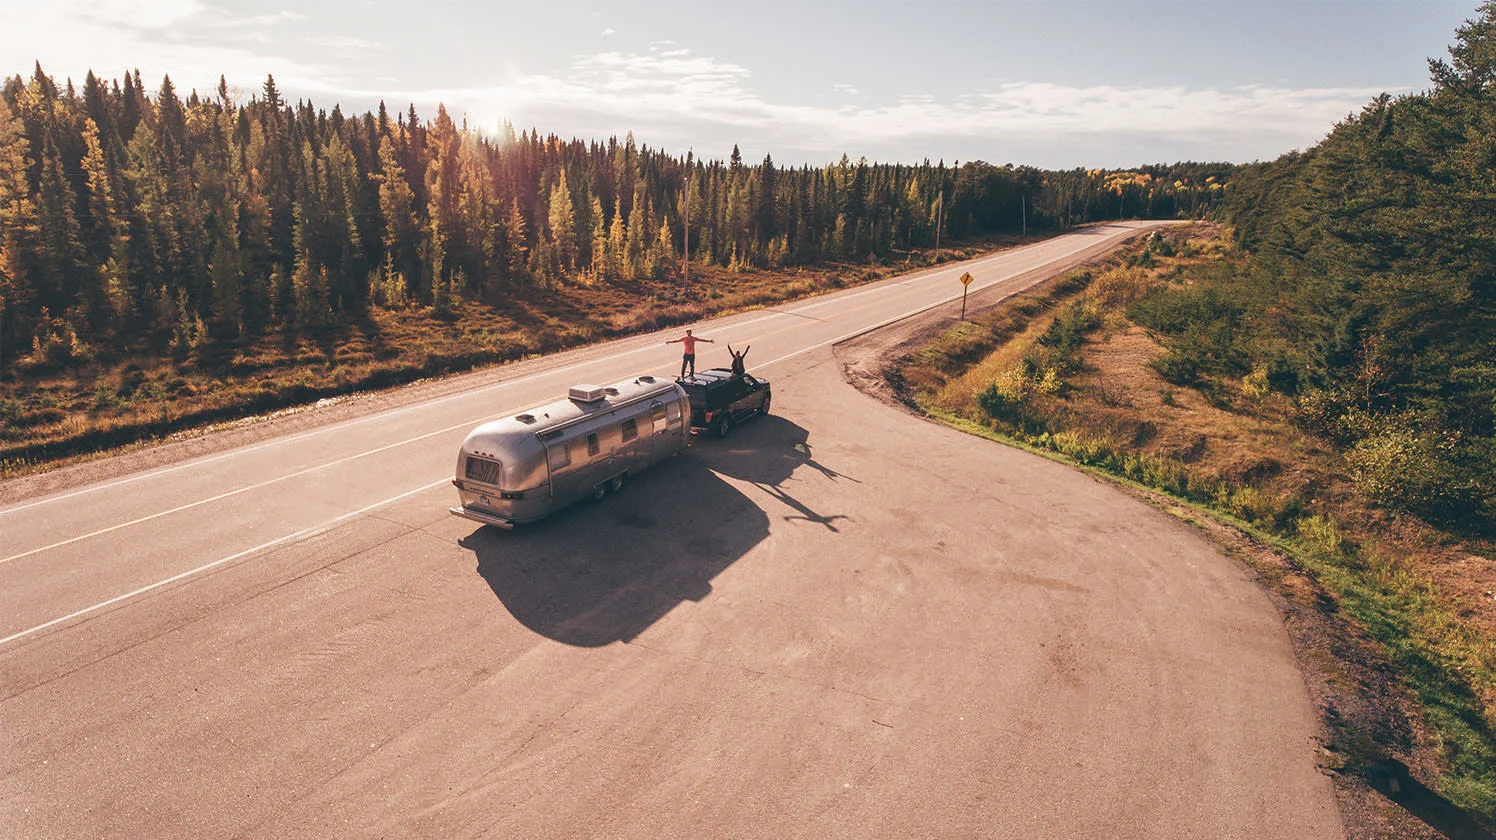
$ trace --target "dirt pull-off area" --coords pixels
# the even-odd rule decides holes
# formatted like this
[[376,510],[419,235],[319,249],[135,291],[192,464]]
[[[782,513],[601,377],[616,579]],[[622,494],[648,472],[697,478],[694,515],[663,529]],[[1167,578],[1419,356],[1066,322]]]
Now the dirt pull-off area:
[[[1231,524],[1217,514],[1125,480],[1118,485],[1199,529],[1250,570],[1281,613],[1309,692],[1321,714],[1320,766],[1332,775],[1348,836],[1356,838],[1490,837],[1474,820],[1418,782],[1439,777],[1439,749],[1385,650],[1342,607],[1336,596],[1289,554]],[[1252,486],[1267,495],[1298,492],[1342,510],[1357,503],[1346,479],[1322,465],[1334,456],[1324,444],[1291,428],[1282,405],[1261,405],[1249,413],[1166,382],[1148,363],[1164,351],[1144,330],[1110,315],[1081,345],[1079,369],[1068,378],[1064,400],[1053,400],[1044,417],[1105,439],[1126,441],[1138,456],[1166,459],[1224,486]],[[982,427],[972,396],[990,382],[960,383],[961,371],[982,367],[963,347],[982,343],[950,311],[936,310],[837,345],[837,356],[847,379],[866,394],[921,415],[937,400],[930,383],[944,384],[938,413],[976,419],[970,430]],[[1063,306],[1082,296],[1058,279],[1015,298],[984,301],[968,310],[968,319],[984,319],[998,339],[986,357],[1002,357],[1001,344],[1031,336]],[[1433,566],[1449,594],[1470,604],[1492,587],[1490,561],[1470,554],[1459,569],[1441,561]],[[931,370],[936,366],[966,352],[954,369]],[[1467,609],[1466,616],[1479,627],[1484,623]],[[1479,565],[1485,574],[1467,574]]]

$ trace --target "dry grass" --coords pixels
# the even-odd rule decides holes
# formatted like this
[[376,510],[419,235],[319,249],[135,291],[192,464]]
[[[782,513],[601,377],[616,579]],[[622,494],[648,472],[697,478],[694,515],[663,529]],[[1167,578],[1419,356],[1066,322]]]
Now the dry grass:
[[[930,254],[913,253],[896,265],[843,264],[769,271],[740,271],[694,266],[690,285],[669,281],[621,284],[591,283],[520,290],[495,306],[473,301],[457,303],[453,318],[437,318],[426,308],[370,309],[305,338],[272,334],[232,347],[207,346],[184,355],[121,354],[77,370],[0,378],[0,478],[32,472],[201,426],[274,411],[359,391],[378,389],[762,306],[866,282],[933,263]],[[942,250],[941,261],[965,259],[1013,242],[995,239]]]
[[[1285,550],[1299,571],[1273,578],[1308,580],[1376,642],[1406,690],[1419,700],[1431,737],[1423,754],[1425,766],[1438,770],[1444,794],[1491,821],[1496,816],[1496,646],[1496,546],[1457,539],[1415,519],[1378,509],[1356,494],[1341,456],[1326,443],[1293,425],[1291,401],[1239,381],[1216,381],[1199,390],[1169,384],[1148,363],[1166,350],[1122,314],[1126,305],[1160,282],[1187,282],[1191,272],[1229,256],[1222,241],[1196,230],[1191,241],[1176,243],[1174,257],[1142,259],[1135,248],[1104,269],[1093,271],[1081,288],[1061,282],[983,315],[972,324],[939,336],[899,368],[919,407],[937,415],[1156,489],[1225,518]],[[1083,302],[1108,308],[1081,348],[1060,388],[1012,388],[1012,378],[1065,308]],[[983,408],[978,397],[991,386],[1003,393],[996,415]],[[976,359],[958,349],[984,346],[990,349]],[[1364,745],[1365,739],[1347,736],[1345,742]]]

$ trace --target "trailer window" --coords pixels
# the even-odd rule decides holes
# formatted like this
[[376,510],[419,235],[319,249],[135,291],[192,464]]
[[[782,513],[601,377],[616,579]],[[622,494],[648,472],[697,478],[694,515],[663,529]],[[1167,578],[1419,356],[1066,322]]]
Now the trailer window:
[[550,445],[547,450],[550,470],[555,471],[568,466],[571,462],[568,445],[564,441]]
[[636,419],[631,418],[623,421],[621,425],[621,430],[622,440],[626,442],[635,439],[638,435]]
[[486,484],[495,485],[499,484],[499,476],[501,467],[500,463],[494,461],[472,457],[466,458],[465,475],[467,479]]
[[680,403],[677,401],[673,401],[666,404],[666,411],[670,422],[673,423],[680,419]]
[[588,457],[597,456],[601,450],[597,433],[589,433],[586,439]]

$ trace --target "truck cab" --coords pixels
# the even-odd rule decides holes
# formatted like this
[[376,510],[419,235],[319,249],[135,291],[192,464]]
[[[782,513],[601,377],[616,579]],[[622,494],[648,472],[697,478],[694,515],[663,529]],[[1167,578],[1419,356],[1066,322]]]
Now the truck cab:
[[726,368],[713,368],[676,380],[689,397],[691,413],[690,425],[693,431],[710,431],[719,437],[725,437],[734,425],[754,416],[769,414],[771,399],[771,387],[768,381],[746,373],[735,375]]

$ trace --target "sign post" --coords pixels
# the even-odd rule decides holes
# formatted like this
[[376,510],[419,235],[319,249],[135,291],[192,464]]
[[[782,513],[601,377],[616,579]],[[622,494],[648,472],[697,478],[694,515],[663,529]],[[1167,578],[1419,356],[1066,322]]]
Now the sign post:
[[966,302],[969,286],[974,279],[969,272],[965,272],[960,278],[963,288],[961,319],[964,322],[966,314]]

